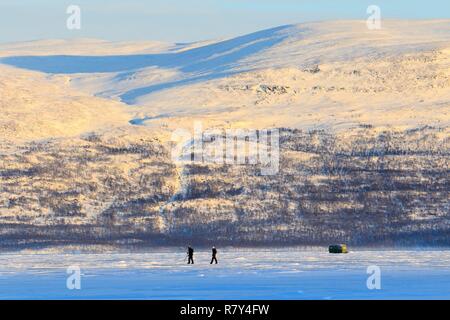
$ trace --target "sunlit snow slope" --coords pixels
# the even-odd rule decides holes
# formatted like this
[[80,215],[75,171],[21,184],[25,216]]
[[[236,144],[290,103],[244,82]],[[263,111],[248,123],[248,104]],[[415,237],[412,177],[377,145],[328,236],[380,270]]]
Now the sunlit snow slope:
[[218,124],[232,123],[244,126],[292,126],[301,128],[346,127],[363,123],[384,126],[412,127],[418,125],[449,125],[448,111],[450,64],[450,22],[446,20],[428,21],[384,21],[381,30],[369,30],[364,21],[349,21],[310,23],[279,27],[227,40],[186,45],[166,45],[159,43],[118,44],[86,40],[71,44],[54,42],[34,45],[37,55],[32,54],[33,44],[3,46],[2,50],[9,55],[0,62],[21,68],[47,73],[63,79],[73,87],[98,96],[119,100],[133,106],[134,118],[153,122],[157,126],[172,119],[177,126],[180,119],[191,116]]

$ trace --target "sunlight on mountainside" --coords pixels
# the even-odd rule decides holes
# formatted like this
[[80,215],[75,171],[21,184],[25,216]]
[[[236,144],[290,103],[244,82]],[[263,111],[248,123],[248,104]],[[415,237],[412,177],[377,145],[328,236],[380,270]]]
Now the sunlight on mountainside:
[[[369,31],[363,21],[341,21],[282,26],[231,39],[182,45],[153,42],[117,43],[95,40],[26,42],[0,46],[0,140],[0,224],[7,226],[3,235],[9,241],[43,241],[69,243],[82,237],[84,242],[121,241],[157,241],[163,237],[175,242],[193,239],[221,241],[225,243],[316,243],[343,240],[359,244],[382,243],[448,243],[448,188],[450,105],[450,24],[448,20],[429,21],[386,21],[382,30]],[[279,173],[268,178],[254,165],[228,165],[212,163],[176,163],[171,156],[171,134],[177,129],[192,130],[195,121],[200,121],[204,130],[231,128],[253,129],[278,128],[280,133]],[[192,139],[183,142],[190,146]]]

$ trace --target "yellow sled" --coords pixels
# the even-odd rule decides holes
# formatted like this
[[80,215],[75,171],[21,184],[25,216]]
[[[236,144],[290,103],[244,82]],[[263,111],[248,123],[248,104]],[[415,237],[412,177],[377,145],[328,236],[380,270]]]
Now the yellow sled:
[[330,245],[329,248],[329,253],[348,253],[347,245],[343,244],[338,244],[340,245]]

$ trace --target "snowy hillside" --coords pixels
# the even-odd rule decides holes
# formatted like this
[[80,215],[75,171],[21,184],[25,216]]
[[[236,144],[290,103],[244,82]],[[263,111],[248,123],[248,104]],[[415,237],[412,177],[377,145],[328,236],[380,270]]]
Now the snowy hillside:
[[[252,125],[256,126],[267,121],[267,114],[277,126],[291,126],[338,125],[371,122],[382,125],[410,126],[414,125],[448,123],[448,114],[437,118],[426,111],[430,108],[441,113],[445,111],[443,103],[448,96],[450,22],[445,21],[385,21],[382,30],[368,30],[364,21],[349,21],[314,23],[278,27],[223,41],[185,45],[166,45],[158,43],[116,44],[84,40],[72,44],[53,42],[36,45],[38,56],[30,54],[32,44],[7,46],[3,49],[10,55],[2,59],[2,63],[51,74],[80,90],[103,97],[117,99],[136,106],[133,110],[142,118],[163,115],[171,118],[196,116],[202,118],[208,115],[223,123],[232,120],[253,118]],[[267,86],[288,87],[282,95],[264,92]],[[50,55],[52,46],[54,51],[65,55]],[[277,106],[277,112],[273,113],[273,106]],[[310,72],[318,66],[317,72]]]
[[[50,40],[0,45],[0,226],[5,245],[17,243],[94,242],[111,243],[181,243],[187,239],[202,242],[213,240],[228,243],[301,243],[321,244],[331,241],[346,241],[357,244],[404,243],[448,244],[449,219],[450,107],[450,20],[384,21],[382,30],[368,30],[364,21],[338,21],[282,26],[230,39],[184,44],[168,44],[157,42],[115,43],[89,39],[70,41]],[[253,165],[179,164],[172,161],[170,137],[176,128],[192,129],[195,121],[201,121],[203,128],[280,129],[280,172],[272,177],[264,177]]]

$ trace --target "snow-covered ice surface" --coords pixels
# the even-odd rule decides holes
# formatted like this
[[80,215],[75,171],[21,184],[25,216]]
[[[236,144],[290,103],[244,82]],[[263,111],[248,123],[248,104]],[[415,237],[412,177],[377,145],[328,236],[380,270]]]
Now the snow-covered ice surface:
[[[196,265],[185,265],[183,249],[165,248],[133,252],[116,251],[97,253],[88,253],[56,251],[43,251],[12,253],[1,253],[0,258],[0,299],[7,299],[285,299],[448,299],[450,295],[450,250],[411,250],[356,250],[344,255],[327,254],[326,248],[243,249],[225,248],[219,250],[219,265],[209,265],[210,250],[198,250],[195,255]],[[369,290],[366,284],[368,276],[366,267],[373,265],[381,267],[381,290]],[[82,274],[80,290],[69,290],[66,286],[68,266],[80,266]]]

